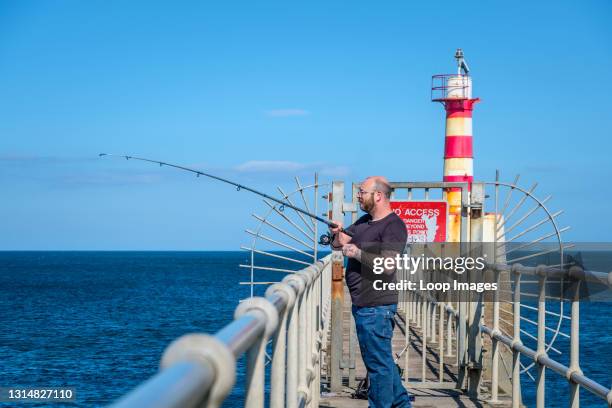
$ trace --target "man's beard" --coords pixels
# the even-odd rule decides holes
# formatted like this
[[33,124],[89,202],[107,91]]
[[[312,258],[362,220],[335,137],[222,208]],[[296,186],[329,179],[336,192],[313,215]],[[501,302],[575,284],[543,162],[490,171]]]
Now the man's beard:
[[374,208],[374,199],[372,195],[371,196],[370,194],[369,199],[362,199],[361,203],[360,204],[360,208],[364,211],[368,213]]

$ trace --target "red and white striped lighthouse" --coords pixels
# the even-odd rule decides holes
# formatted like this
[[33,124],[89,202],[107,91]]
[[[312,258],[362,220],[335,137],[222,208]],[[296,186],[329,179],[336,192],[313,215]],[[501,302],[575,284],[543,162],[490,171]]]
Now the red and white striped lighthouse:
[[[440,102],[444,105],[446,113],[446,126],[445,137],[443,182],[468,182],[470,188],[473,177],[473,155],[472,114],[474,105],[478,102],[479,98],[472,98],[472,80],[469,74],[469,69],[464,59],[462,50],[458,49],[455,55],[457,61],[458,69],[456,74],[433,75],[432,80],[432,101]],[[460,236],[461,192],[460,188],[451,188],[446,191],[446,198],[449,208],[448,242],[459,242]]]

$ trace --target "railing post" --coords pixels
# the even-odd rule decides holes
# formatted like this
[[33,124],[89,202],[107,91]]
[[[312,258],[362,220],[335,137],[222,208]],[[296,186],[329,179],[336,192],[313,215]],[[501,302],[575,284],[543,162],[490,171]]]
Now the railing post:
[[458,313],[456,333],[457,339],[457,359],[458,371],[456,387],[460,390],[464,388],[466,373],[466,363],[465,359],[466,355],[466,349],[465,345],[466,335],[466,302],[461,299],[462,295],[458,293],[458,302],[457,300]]
[[415,303],[416,313],[416,327],[418,328],[422,328],[422,317],[421,319],[422,312],[422,308],[423,300],[422,295],[423,294],[419,293]]
[[421,305],[422,311],[421,315],[422,321],[422,334],[421,338],[422,346],[422,351],[421,374],[421,378],[422,382],[426,382],[426,372],[427,350],[427,328],[428,324],[427,323],[428,317],[427,313],[428,303],[423,294],[422,297],[422,301]]
[[[500,333],[499,326],[500,301],[499,297],[500,283],[500,272],[496,269],[492,269],[498,290],[494,291],[493,310],[493,335],[491,339],[492,347],[491,374],[491,403],[499,403],[499,340],[494,336]],[[494,201],[495,209],[494,213],[493,244],[492,250],[493,260],[493,264],[497,263],[497,257],[498,227],[500,214],[499,213],[499,186],[498,182],[500,177],[499,170],[496,170]]]
[[249,349],[247,355],[247,382],[246,386],[245,407],[250,408],[264,408],[265,364],[265,349],[268,339],[273,333],[278,325],[278,313],[276,309],[267,299],[259,297],[251,297],[239,304],[235,311],[234,316],[236,320],[248,312],[257,311],[265,316],[266,325],[263,335]]
[[546,321],[545,317],[546,307],[545,301],[546,297],[546,280],[545,265],[541,265],[536,269],[539,276],[538,314],[537,339],[537,347],[535,360],[538,369],[536,385],[536,407],[541,408],[545,408],[545,366],[539,361],[540,357],[546,357],[545,338]]
[[280,315],[279,326],[275,333],[273,342],[272,361],[270,380],[271,385],[270,398],[270,408],[283,408],[287,406],[285,388],[286,371],[285,373],[287,334],[287,317],[294,307],[296,296],[295,292],[290,286],[285,283],[278,283],[270,286],[266,291],[266,297],[271,295],[276,292],[282,293],[285,298],[287,305]]
[[[467,338],[467,303],[458,292],[457,301],[457,309],[458,313],[457,326],[457,356],[458,372],[456,385],[458,389],[463,389],[465,384],[467,372],[466,360],[467,354],[466,340]],[[469,243],[469,219],[470,197],[467,182],[461,189],[461,220],[460,231],[459,256],[466,256],[466,250]]]
[[[477,293],[471,292],[468,296],[468,308],[469,312],[468,319],[468,357],[467,366],[468,394],[473,398],[479,398],[483,372],[482,367],[483,355],[481,333],[481,326],[483,314],[483,293]],[[483,240],[484,234],[484,220],[483,211],[485,192],[483,183],[472,183],[470,202],[469,234],[470,238],[467,244],[467,255],[475,258],[484,256]],[[484,282],[484,270],[474,269],[463,273],[471,275],[466,279],[470,281]]]
[[[330,383],[330,391],[334,392],[338,392],[342,390],[342,372],[341,365],[343,354],[343,315],[344,293],[343,281],[344,275],[343,256],[341,251],[332,250],[332,276],[331,299],[332,308],[331,313],[331,330],[330,365],[329,370],[331,374]],[[332,184],[332,190],[330,197],[332,204],[331,220],[343,220],[344,182],[335,180]]]
[[301,299],[305,286],[303,279],[297,277],[297,275],[288,275],[283,281],[291,286],[294,290],[296,294],[294,305],[289,314],[287,341],[288,345],[287,350],[287,375],[286,390],[287,408],[297,408],[298,398],[298,372],[299,368],[298,357],[299,347],[298,342],[299,310]]
[[[318,207],[319,199],[318,195],[319,193],[318,174],[316,171],[314,174],[313,201],[313,210],[314,214],[318,215],[319,208]],[[318,229],[318,222],[313,221],[313,241],[314,239],[313,246],[313,253],[315,264],[318,259],[318,245],[317,243],[319,238]]]
[[[416,310],[417,298],[416,293],[412,292],[410,294],[410,319],[412,322],[416,322]],[[412,278],[409,280],[413,280]]]
[[[432,301],[431,306],[431,315],[430,336],[430,341],[433,343],[437,343],[437,331],[436,320],[437,322],[436,315],[436,306]],[[440,282],[437,280],[435,280],[435,282]]]
[[424,323],[425,325],[425,329],[424,333],[427,333],[425,334],[428,338],[428,340],[431,340],[431,303],[429,299],[426,299],[425,308],[425,319]]
[[312,299],[313,321],[313,325],[314,347],[312,352],[313,358],[313,362],[314,378],[312,382],[312,407],[318,407],[321,394],[321,369],[320,365],[321,359],[321,348],[323,332],[321,329],[321,322],[320,317],[322,312],[321,303],[321,280],[323,277],[323,271],[322,269],[315,274],[315,284],[313,284],[314,292],[315,293]]
[[[409,348],[410,344],[410,327],[412,316],[412,297],[413,293],[408,291],[402,291],[403,295],[404,303],[405,321],[404,319],[405,327],[405,348],[403,361],[404,371],[403,369],[404,377],[404,382],[407,383],[409,378],[408,376],[409,372],[409,356],[410,352]],[[410,277],[407,269],[401,269],[401,279],[408,280]]]
[[[328,338],[328,334],[330,314],[330,290],[331,278],[330,273],[331,269],[331,265],[328,263],[322,271],[321,279],[322,291],[322,307],[323,312],[321,316],[322,320],[321,329],[322,327],[320,354],[321,358],[320,361],[320,365],[324,365],[323,355],[327,356]],[[319,370],[319,374],[321,374],[321,370]]]
[[[515,283],[513,295],[513,345],[518,345],[522,344],[520,336],[520,316],[521,296],[520,292],[521,282],[520,264],[515,263],[512,267],[512,271],[514,274]],[[521,369],[520,364],[520,352],[513,347],[512,389],[512,408],[520,408],[521,404],[521,396],[520,373]]]
[[[449,312],[447,319],[447,328],[446,333],[447,331],[446,342],[447,342],[446,349],[446,356],[450,358],[451,357],[453,357],[452,346],[452,335],[453,337],[452,323],[454,319],[454,315],[453,315]],[[452,300],[451,302],[449,298],[449,306],[452,306]]]
[[405,320],[405,341],[404,364],[404,382],[408,384],[409,366],[410,344],[410,327],[411,321],[407,314]]
[[300,299],[298,313],[298,320],[299,324],[298,329],[298,399],[300,393],[304,394],[306,403],[309,399],[309,390],[307,384],[307,378],[308,360],[310,355],[307,348],[308,342],[308,329],[307,324],[308,308],[308,304],[307,300],[309,288],[309,282],[308,277],[304,274],[298,272],[298,275],[304,282],[305,291],[301,294]]
[[[442,301],[439,304],[439,315],[440,313],[439,322],[438,332],[439,340],[439,382],[444,382],[444,327],[445,305]],[[448,332],[447,335],[451,335]]]
[[[352,312],[349,317],[349,326],[348,359],[348,384],[349,388],[356,388],[357,384],[356,377],[356,355],[358,346],[357,345],[358,341],[356,333],[356,327]],[[351,212],[351,224],[354,224],[358,219],[358,214],[357,210],[358,206],[358,198],[357,193],[359,189],[359,184],[352,183],[352,204],[355,210]]]
[[314,369],[315,363],[315,345],[316,341],[315,336],[315,315],[314,305],[315,287],[316,271],[311,270],[307,270],[303,273],[308,274],[309,280],[309,285],[307,295],[307,338],[306,355],[307,359],[306,374],[307,386],[309,391],[308,394],[307,406],[311,406],[314,399],[314,379],[316,376]]
[[494,268],[493,272],[495,277],[495,280],[498,290],[494,291],[493,312],[493,335],[491,340],[492,342],[492,357],[491,380],[491,403],[499,403],[499,357],[500,353],[499,346],[499,340],[494,336],[500,333],[499,325],[500,309],[499,289],[500,287],[500,274],[498,270]]
[[[500,333],[499,327],[500,301],[499,297],[500,283],[500,273],[495,267],[492,271],[494,275],[494,279],[498,290],[494,291],[493,310],[493,336],[491,336],[492,349],[491,372],[491,404],[499,403],[499,341],[495,336]],[[497,232],[500,214],[499,213],[499,183],[500,174],[498,169],[496,171],[494,194],[494,206],[495,204],[494,215],[493,242],[492,252],[493,258],[493,264],[497,264],[497,246],[498,236]]]
[[[582,374],[579,362],[579,338],[580,334],[579,325],[580,303],[579,302],[580,296],[581,280],[574,280],[575,289],[571,305],[570,347],[570,363],[567,378],[570,383],[570,408],[579,408],[580,404],[580,386],[571,380],[571,376],[573,373]],[[582,268],[578,266],[572,266],[569,271],[569,275],[583,276]]]

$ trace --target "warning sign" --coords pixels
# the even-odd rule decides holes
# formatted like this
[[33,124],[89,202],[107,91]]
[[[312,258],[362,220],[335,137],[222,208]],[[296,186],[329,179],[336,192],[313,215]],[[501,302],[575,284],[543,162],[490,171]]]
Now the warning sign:
[[446,242],[447,216],[447,203],[444,201],[391,201],[391,207],[396,214],[403,220],[406,225],[408,236],[408,242]]

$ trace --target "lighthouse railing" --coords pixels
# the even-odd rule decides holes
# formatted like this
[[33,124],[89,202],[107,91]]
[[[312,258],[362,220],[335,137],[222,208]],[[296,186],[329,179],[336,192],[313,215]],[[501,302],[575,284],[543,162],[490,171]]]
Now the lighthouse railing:
[[161,359],[159,373],[140,385],[112,406],[118,408],[155,407],[159,408],[210,407],[219,407],[234,387],[236,380],[236,359],[246,355],[245,407],[265,407],[266,382],[266,350],[268,343],[272,340],[271,364],[269,382],[269,404],[270,408],[291,407],[317,407],[320,395],[320,355],[326,344],[329,325],[331,266],[331,254],[324,258],[296,273],[288,275],[280,282],[269,286],[264,297],[252,297],[244,300],[236,308],[233,321],[213,335],[201,334],[187,334],[173,341],[166,349]]

